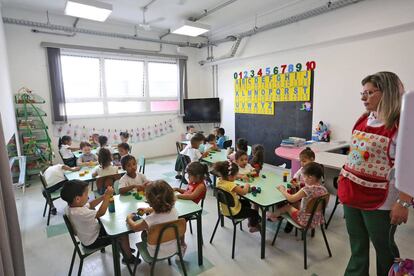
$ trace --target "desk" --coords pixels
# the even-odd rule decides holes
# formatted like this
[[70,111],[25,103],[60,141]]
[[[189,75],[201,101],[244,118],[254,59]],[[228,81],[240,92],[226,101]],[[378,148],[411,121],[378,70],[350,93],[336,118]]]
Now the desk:
[[[247,194],[242,197],[259,206],[262,212],[261,217],[262,217],[261,234],[261,258],[264,259],[265,257],[266,226],[266,213],[271,206],[287,201],[285,197],[276,187],[282,184],[286,186],[288,182],[284,183],[281,176],[270,172],[265,172],[267,173],[262,173],[259,177],[255,178],[253,182],[248,184],[252,186],[260,187],[262,192],[255,195],[254,197],[252,193]],[[243,181],[237,180],[236,183],[240,185],[247,184]],[[265,174],[266,178],[261,177]]]
[[[116,239],[118,237],[125,234],[134,233],[129,228],[126,222],[127,215],[131,213],[136,212],[137,208],[148,207],[148,205],[145,201],[145,198],[137,201],[133,195],[114,195],[115,205],[115,212],[111,214],[108,210],[100,219],[101,222],[105,230],[112,240],[113,261],[114,267],[114,275],[118,276],[121,275],[119,257],[119,250]],[[180,218],[190,217],[196,214],[197,218],[197,235],[198,257],[198,263],[201,267],[203,263],[202,250],[202,225],[201,221],[202,217],[202,208],[197,204],[190,200],[183,200],[177,199],[175,206],[178,212]]]
[[[76,151],[73,152],[74,156],[78,159],[82,154],[82,151],[80,150]],[[112,155],[119,154],[118,149],[116,148],[112,148]],[[92,148],[91,153],[97,155],[98,153],[97,154],[97,149],[93,149]]]
[[[80,171],[73,172],[69,171],[67,171],[66,170],[65,175],[68,180],[79,180],[87,182],[91,182],[96,180],[100,176],[94,177],[92,176],[93,172],[100,166],[98,165],[97,165],[93,167],[82,167]],[[121,175],[125,174],[126,171],[122,169],[118,169],[118,174],[122,174]],[[83,172],[87,171],[89,172],[84,175],[85,176],[81,176],[80,177],[79,172]]]
[[324,167],[332,169],[341,170],[346,161],[348,156],[347,155],[329,152],[319,152],[315,153],[315,162],[316,162],[323,165]]
[[213,164],[217,162],[225,161],[229,160],[227,158],[227,151],[222,149],[221,151],[211,151],[209,155],[208,156],[201,159],[201,160],[210,164]]

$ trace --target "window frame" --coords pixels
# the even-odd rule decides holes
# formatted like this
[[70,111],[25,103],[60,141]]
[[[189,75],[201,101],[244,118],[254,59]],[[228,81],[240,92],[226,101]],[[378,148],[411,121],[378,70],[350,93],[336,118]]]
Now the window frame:
[[[162,57],[148,56],[142,56],[127,54],[117,54],[101,52],[78,51],[71,49],[70,50],[62,49],[61,56],[70,56],[92,58],[99,58],[100,82],[100,93],[101,97],[97,98],[77,98],[65,99],[66,103],[95,102],[103,102],[103,114],[83,115],[71,115],[67,114],[67,119],[98,118],[134,117],[141,116],[179,114],[180,108],[173,111],[151,111],[151,102],[160,101],[181,101],[179,89],[179,67],[178,59]],[[105,74],[105,59],[110,59],[132,61],[138,61],[143,62],[143,87],[144,97],[107,97]],[[173,64],[177,65],[177,97],[149,97],[148,63],[150,62]],[[124,102],[132,102],[130,101],[144,102],[145,104],[146,111],[142,112],[109,113],[108,104],[109,101]]]

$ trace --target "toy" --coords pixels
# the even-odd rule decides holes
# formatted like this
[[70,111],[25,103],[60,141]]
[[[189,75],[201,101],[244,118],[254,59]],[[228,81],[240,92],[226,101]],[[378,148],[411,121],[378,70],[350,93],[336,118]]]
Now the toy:
[[323,121],[320,121],[316,127],[312,136],[312,140],[317,141],[329,142],[330,140],[330,135],[331,131],[329,129],[328,125],[323,123]]
[[284,172],[283,175],[283,182],[287,182],[287,177],[288,179],[289,172]]
[[113,196],[111,196],[109,200],[109,204],[108,209],[110,213],[116,212],[115,211],[115,202]]
[[263,174],[262,177],[263,178],[265,179],[266,177],[267,176]]
[[134,196],[136,200],[142,200],[142,196],[138,193],[133,193],[133,197]]
[[132,220],[135,221],[142,219],[141,218],[141,216],[139,214],[135,213],[133,213],[133,215]]
[[261,193],[261,187],[252,186],[254,187],[250,187],[249,191],[249,193],[250,191],[255,198],[257,194],[260,193]]

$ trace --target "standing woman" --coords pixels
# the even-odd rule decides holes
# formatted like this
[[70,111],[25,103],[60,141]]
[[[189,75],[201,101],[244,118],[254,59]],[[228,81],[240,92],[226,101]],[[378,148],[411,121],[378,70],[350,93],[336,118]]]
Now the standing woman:
[[395,187],[394,179],[389,179],[390,173],[394,163],[396,148],[396,142],[403,90],[402,82],[396,74],[389,72],[380,72],[368,76],[362,80],[363,90],[361,94],[361,99],[367,111],[357,121],[353,129],[350,152],[346,163],[341,171],[338,183],[338,195],[340,200],[344,205],[344,211],[347,229],[349,236],[352,254],[345,272],[345,276],[364,276],[369,275],[369,243],[372,242],[376,251],[377,275],[386,275],[393,262],[393,258],[389,245],[389,231],[391,224],[407,223],[408,209],[413,199],[408,195],[398,191]]

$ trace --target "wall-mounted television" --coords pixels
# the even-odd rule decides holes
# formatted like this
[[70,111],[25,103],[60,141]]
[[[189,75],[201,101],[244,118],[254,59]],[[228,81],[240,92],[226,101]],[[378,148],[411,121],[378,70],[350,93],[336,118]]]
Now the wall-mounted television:
[[218,123],[221,121],[220,108],[220,103],[219,98],[202,98],[198,99],[184,99],[184,114],[183,123]]

